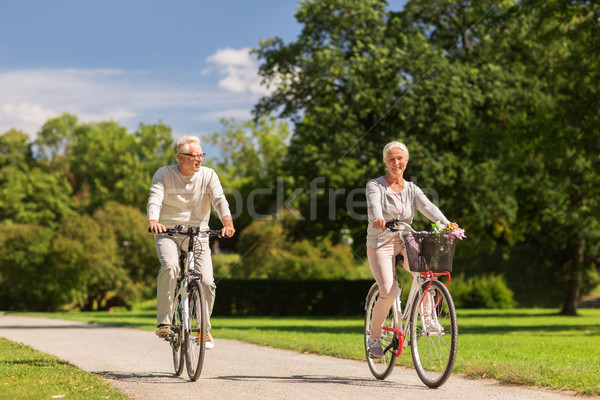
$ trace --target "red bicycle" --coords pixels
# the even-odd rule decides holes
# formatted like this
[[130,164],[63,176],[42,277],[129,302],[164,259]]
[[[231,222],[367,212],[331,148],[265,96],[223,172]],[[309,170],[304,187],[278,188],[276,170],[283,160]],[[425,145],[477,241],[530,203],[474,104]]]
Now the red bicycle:
[[[405,347],[410,347],[413,363],[420,378],[427,387],[436,388],[445,383],[452,371],[456,357],[458,337],[458,328],[455,306],[447,286],[450,283],[455,240],[446,238],[434,232],[416,232],[409,224],[396,220],[386,222],[386,227],[393,231],[399,231],[399,225],[405,225],[411,233],[404,235],[410,271],[418,272],[413,279],[405,308],[403,312],[400,295],[396,298],[384,323],[381,344],[384,357],[376,358],[371,356],[368,346],[368,342],[371,326],[373,308],[379,296],[379,289],[376,282],[370,289],[366,298],[365,310],[364,343],[369,367],[376,379],[384,379],[392,372],[396,361]],[[445,286],[437,277],[447,276],[448,282]],[[396,268],[401,267],[401,261],[397,259]]]

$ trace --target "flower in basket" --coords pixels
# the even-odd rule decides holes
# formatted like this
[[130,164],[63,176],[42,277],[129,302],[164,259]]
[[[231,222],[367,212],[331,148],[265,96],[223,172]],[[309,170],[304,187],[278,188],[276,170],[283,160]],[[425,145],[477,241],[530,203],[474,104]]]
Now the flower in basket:
[[442,227],[441,221],[436,221],[436,223],[432,225],[434,232],[447,238],[452,239],[450,238],[458,239],[462,239],[466,238],[465,230],[459,227],[457,223],[452,222]]

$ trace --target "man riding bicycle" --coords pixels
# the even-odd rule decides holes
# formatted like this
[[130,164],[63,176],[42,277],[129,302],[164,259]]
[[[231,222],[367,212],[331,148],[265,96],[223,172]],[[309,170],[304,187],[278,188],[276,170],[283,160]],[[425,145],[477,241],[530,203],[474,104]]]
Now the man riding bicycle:
[[[161,235],[167,228],[177,225],[196,225],[203,229],[208,229],[211,206],[215,209],[223,225],[221,236],[231,237],[235,232],[230,210],[218,177],[214,170],[201,166],[205,155],[202,150],[199,137],[193,136],[183,136],[174,143],[173,148],[178,164],[160,168],[156,171],[151,184],[147,207],[147,214],[150,231],[156,234],[156,247],[161,266],[157,280],[157,313],[158,329],[155,334],[162,338],[172,333],[170,329],[171,308],[179,272],[179,248],[184,237]],[[206,299],[209,330],[210,328],[210,317],[214,303],[216,286],[214,280],[210,249],[207,238],[201,238],[205,243],[204,250],[196,260],[196,265],[200,267],[202,275],[202,288]],[[209,331],[206,340],[206,348],[214,347],[214,341]]]

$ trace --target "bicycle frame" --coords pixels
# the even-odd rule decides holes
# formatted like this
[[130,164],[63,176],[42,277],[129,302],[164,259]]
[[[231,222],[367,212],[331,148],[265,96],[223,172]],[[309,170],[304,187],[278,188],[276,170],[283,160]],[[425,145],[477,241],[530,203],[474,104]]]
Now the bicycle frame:
[[[197,279],[201,281],[202,278],[200,273],[195,271],[195,265],[193,237],[190,237],[187,251],[185,254],[185,260],[180,259],[180,266],[181,270],[179,283],[179,289],[176,294],[175,298],[181,297],[182,319],[183,326],[186,332],[190,332],[191,328],[189,318],[188,289],[189,283],[191,279]],[[177,302],[173,302],[171,311],[171,315],[173,315],[178,305]],[[192,275],[196,275],[196,277],[191,277]]]
[[[445,286],[449,286],[451,278],[450,272],[434,273],[431,271],[425,271],[414,277],[406,304],[405,312],[403,314],[400,295],[395,299],[392,305],[392,309],[394,325],[400,328],[392,328],[383,326],[382,329],[391,333],[395,333],[398,338],[399,342],[398,348],[396,356],[399,358],[404,348],[405,340],[409,330],[407,318],[409,317],[408,313],[412,308],[413,303],[417,297],[419,290],[425,282],[429,282],[426,292],[428,291],[435,276],[441,276],[443,275],[448,277],[448,281]],[[423,315],[423,297],[418,307],[421,309],[421,315]],[[438,301],[433,308],[434,312],[439,303],[440,299]],[[437,315],[434,316],[437,320]]]

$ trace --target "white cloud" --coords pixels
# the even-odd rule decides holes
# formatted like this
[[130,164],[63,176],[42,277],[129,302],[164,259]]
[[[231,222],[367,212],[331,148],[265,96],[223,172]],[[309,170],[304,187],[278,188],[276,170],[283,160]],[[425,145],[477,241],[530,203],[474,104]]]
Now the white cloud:
[[[261,85],[261,78],[258,74],[259,65],[255,57],[250,54],[250,48],[236,49],[227,48],[217,50],[217,52],[206,58],[207,62],[215,66],[218,70],[220,74],[225,76],[218,82],[219,86],[229,91],[237,93],[250,93],[254,95],[266,95],[270,92],[266,87]],[[202,72],[209,72],[213,69],[210,68]]]
[[[220,117],[240,116],[244,108],[248,117],[256,97],[251,94],[236,94],[222,90],[199,91],[196,87],[210,87],[202,82],[183,83],[168,73],[161,74],[138,71],[128,71],[101,69],[36,69],[24,70],[0,71],[0,135],[12,128],[22,130],[33,138],[46,120],[66,112],[76,115],[82,121],[114,120],[133,130],[140,122],[154,123],[161,119],[175,131],[209,131],[218,127]],[[203,115],[202,122],[203,126],[199,126],[199,115]]]
[[5,103],[0,105],[0,134],[12,128],[18,129],[24,131],[29,132],[37,130],[42,124],[50,118],[56,115],[55,111],[44,107],[38,104],[34,104],[27,102],[22,102],[18,103]]

